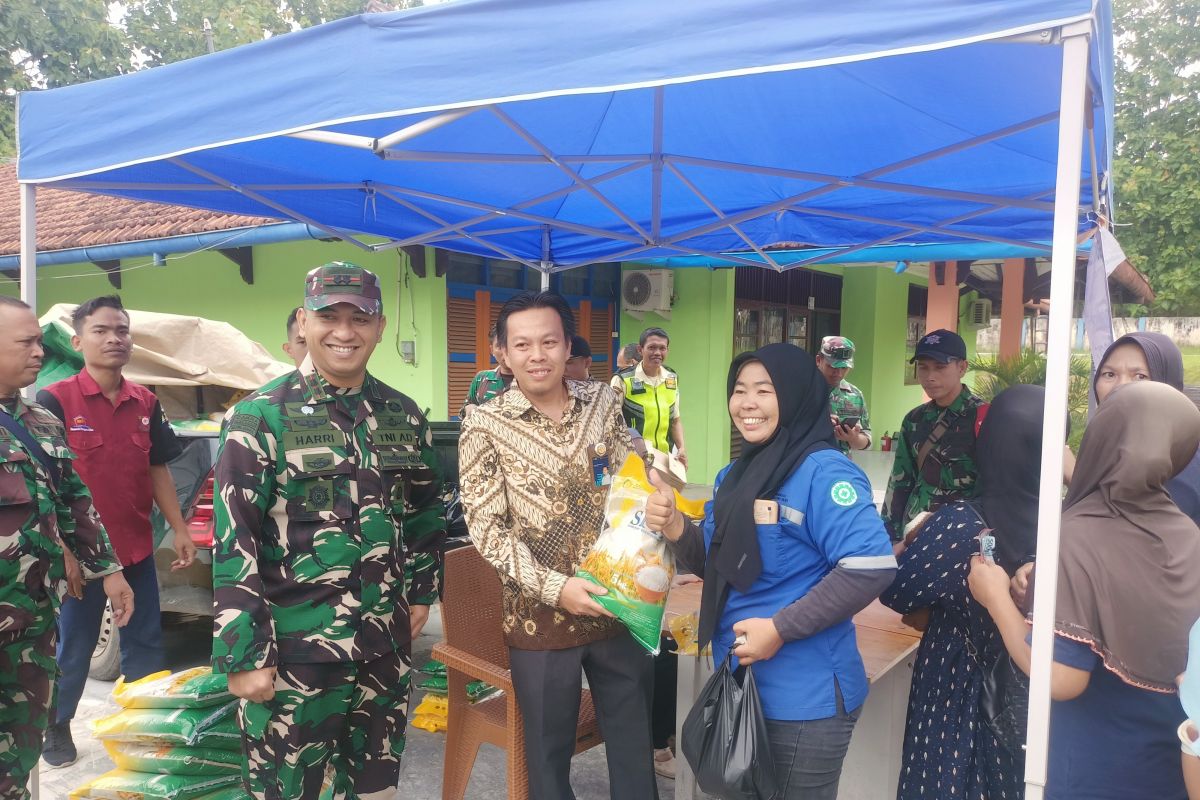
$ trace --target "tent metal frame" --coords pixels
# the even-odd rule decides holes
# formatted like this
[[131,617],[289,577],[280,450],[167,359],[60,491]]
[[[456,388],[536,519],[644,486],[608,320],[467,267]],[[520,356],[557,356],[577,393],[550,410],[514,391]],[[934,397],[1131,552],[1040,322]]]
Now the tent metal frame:
[[[1090,20],[1062,25],[1054,42],[1063,48],[1059,111],[851,177],[676,156],[662,152],[662,87],[656,89],[651,153],[611,156],[556,155],[495,105],[455,109],[407,126],[377,140],[321,129],[287,135],[323,144],[366,149],[385,159],[460,161],[503,164],[555,165],[571,182],[559,189],[506,208],[398,186],[342,184],[242,186],[178,157],[169,161],[212,184],[212,191],[234,191],[372,252],[414,244],[438,244],[454,233],[542,272],[542,288],[548,287],[550,273],[599,261],[618,261],[658,248],[697,254],[684,243],[709,231],[728,227],[774,270],[782,267],[737,227],[741,223],[775,212],[817,213],[905,228],[900,234],[850,248],[850,252],[903,237],[911,229],[969,239],[996,240],[952,228],[957,224],[1010,206],[1053,212],[1053,224],[1046,396],[1039,510],[1038,551],[1040,564],[1057,565],[1061,514],[1060,490],[1064,452],[1054,443],[1065,441],[1070,332],[1080,194],[1091,25]],[[1017,199],[878,180],[882,175],[1059,120],[1056,186]],[[437,230],[380,245],[368,244],[265,196],[263,192],[336,188],[369,189],[440,226]],[[1027,800],[1042,800],[1047,774],[1051,668],[1057,570],[1040,570],[1034,608],[1033,649],[1026,769]],[[970,201],[982,205],[981,209],[924,226],[800,206],[804,201],[851,186],[896,193]],[[730,214],[722,211],[683,174],[682,167],[717,168],[813,181],[822,185],[775,202]],[[486,108],[536,151],[536,155],[410,152],[394,149],[402,143]],[[606,230],[528,212],[526,208],[582,190],[610,209],[632,233]],[[661,206],[663,170],[677,177],[714,215],[715,220],[663,238]],[[597,186],[605,181],[643,168],[650,167],[653,205],[649,231],[622,211]],[[20,279],[22,299],[36,308],[36,183],[20,183]],[[630,243],[629,250],[597,259],[556,264],[550,244],[554,229]],[[502,216],[531,224],[504,230],[541,229],[542,259],[519,258],[488,240],[488,229],[471,229]],[[483,213],[461,222],[445,220],[416,201],[434,202]],[[595,163],[623,165],[593,178],[584,178],[574,166]],[[1100,187],[1094,142],[1090,148],[1094,206],[1098,207]],[[72,181],[72,189],[114,190],[119,182]],[[698,253],[760,268],[763,263],[721,254]],[[157,190],[197,190],[196,184],[157,186]],[[1053,203],[1041,199],[1053,191]]]

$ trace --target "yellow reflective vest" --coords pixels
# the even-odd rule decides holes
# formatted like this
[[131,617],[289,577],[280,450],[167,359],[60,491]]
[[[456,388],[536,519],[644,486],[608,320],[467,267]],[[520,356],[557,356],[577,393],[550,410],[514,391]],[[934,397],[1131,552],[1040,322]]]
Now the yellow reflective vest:
[[662,366],[666,378],[655,387],[636,377],[636,366],[617,373],[624,384],[623,414],[627,424],[638,430],[651,446],[665,453],[670,453],[671,442],[670,427],[672,406],[677,402],[678,388],[678,379],[675,373]]

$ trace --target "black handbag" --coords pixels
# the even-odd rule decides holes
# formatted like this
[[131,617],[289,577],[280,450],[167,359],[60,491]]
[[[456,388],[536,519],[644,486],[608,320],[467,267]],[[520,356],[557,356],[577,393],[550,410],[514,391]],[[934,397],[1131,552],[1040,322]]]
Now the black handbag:
[[[698,785],[706,793],[722,800],[771,800],[779,793],[762,706],[750,667],[742,667],[735,672],[729,668],[731,655],[727,655],[720,667],[706,683],[682,726],[680,748],[693,771]],[[743,676],[740,684],[737,678],[738,672]]]

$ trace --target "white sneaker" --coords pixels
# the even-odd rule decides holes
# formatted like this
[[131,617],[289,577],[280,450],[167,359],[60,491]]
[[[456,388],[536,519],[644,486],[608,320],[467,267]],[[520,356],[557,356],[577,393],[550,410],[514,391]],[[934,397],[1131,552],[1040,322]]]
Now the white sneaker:
[[676,764],[674,755],[670,748],[664,748],[660,749],[655,749],[653,756],[655,773],[663,777],[674,780],[676,776]]

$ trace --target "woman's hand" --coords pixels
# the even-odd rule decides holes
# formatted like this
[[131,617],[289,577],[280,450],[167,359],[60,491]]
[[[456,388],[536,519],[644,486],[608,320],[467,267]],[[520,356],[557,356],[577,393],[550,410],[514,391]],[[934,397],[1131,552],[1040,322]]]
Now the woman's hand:
[[1012,578],[1010,584],[1010,594],[1015,604],[1020,608],[1024,608],[1029,585],[1029,577],[1035,566],[1034,561],[1023,565],[1017,569]]
[[651,484],[655,487],[655,492],[646,500],[646,525],[649,530],[661,532],[670,541],[675,542],[682,536],[684,529],[684,521],[676,506],[674,490],[654,468],[647,468],[647,474]]
[[732,652],[742,666],[771,659],[784,643],[773,621],[768,618],[749,618],[733,624],[734,635],[743,639],[740,645],[736,637]]
[[1012,603],[1009,592],[1010,586],[1009,576],[1002,567],[987,561],[980,555],[974,555],[971,560],[970,571],[968,575],[968,587],[973,597],[991,613],[1001,603]]

